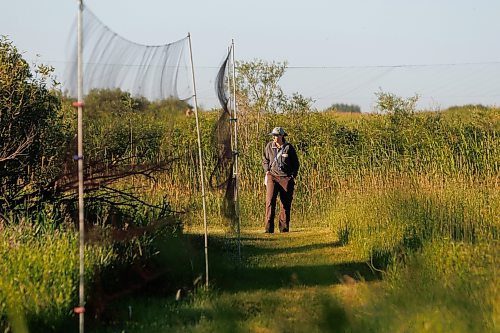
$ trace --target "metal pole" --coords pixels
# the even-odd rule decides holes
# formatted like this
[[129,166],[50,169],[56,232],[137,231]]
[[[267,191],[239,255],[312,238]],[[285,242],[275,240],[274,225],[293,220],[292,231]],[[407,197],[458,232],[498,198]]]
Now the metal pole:
[[233,89],[232,100],[233,104],[234,134],[234,147],[235,161],[233,169],[233,176],[235,179],[235,199],[234,197],[237,219],[237,226],[238,248],[238,257],[241,261],[241,243],[240,220],[239,193],[238,188],[239,188],[238,171],[238,160],[237,127],[237,116],[236,93],[236,75],[235,66],[234,43],[234,39],[232,39],[232,69]]
[[80,244],[79,249],[79,307],[77,312],[79,313],[79,332],[84,333],[84,309],[85,305],[84,280],[84,245],[85,240],[84,229],[84,205],[83,160],[83,66],[82,62],[83,42],[83,33],[82,29],[83,19],[83,0],[79,0],[78,25],[78,66],[78,100],[77,104],[78,108],[78,153],[77,157],[78,161],[78,176],[79,220],[79,240]]
[[201,138],[198,114],[196,88],[195,80],[193,58],[192,51],[191,36],[189,32],[188,34],[189,46],[191,66],[192,80],[193,87],[194,93],[193,95],[194,99],[194,106],[196,123],[198,144],[199,156],[200,179],[201,183],[202,197],[203,210],[204,224],[204,239],[205,261],[205,278],[206,276],[205,284],[208,289],[209,283],[208,254],[208,237],[207,220],[205,196],[204,177],[203,161],[202,157]]

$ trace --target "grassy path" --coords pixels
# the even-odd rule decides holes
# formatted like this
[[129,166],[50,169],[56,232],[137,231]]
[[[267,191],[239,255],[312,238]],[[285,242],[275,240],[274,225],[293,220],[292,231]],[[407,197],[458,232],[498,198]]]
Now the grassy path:
[[[240,265],[234,255],[235,249],[222,234],[213,234],[209,239],[209,257],[212,286],[208,292],[200,288],[188,292],[186,297],[176,302],[174,296],[144,295],[132,297],[115,305],[116,313],[113,320],[98,332],[313,332],[336,331],[346,325],[349,319],[346,310],[363,304],[367,289],[377,285],[377,278],[362,259],[348,246],[340,246],[335,236],[330,230],[316,228],[295,230],[287,234],[265,234],[260,230],[247,230],[242,233],[242,260]],[[202,251],[202,237],[198,234],[188,234],[191,243],[199,244],[197,250]],[[203,263],[199,260],[193,265],[198,266]]]

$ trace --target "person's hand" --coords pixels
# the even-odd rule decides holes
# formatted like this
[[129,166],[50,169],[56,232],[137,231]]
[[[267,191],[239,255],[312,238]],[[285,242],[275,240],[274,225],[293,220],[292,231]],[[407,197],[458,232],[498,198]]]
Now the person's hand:
[[270,175],[271,174],[269,170],[268,172],[267,170],[266,175]]

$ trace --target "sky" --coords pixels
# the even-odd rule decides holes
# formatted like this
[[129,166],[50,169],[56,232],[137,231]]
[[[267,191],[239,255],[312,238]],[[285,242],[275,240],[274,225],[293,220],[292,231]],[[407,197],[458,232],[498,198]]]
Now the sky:
[[[214,85],[215,74],[230,44],[234,38],[236,60],[247,61],[258,59],[288,63],[288,68],[280,83],[287,95],[296,92],[313,99],[315,108],[322,109],[336,103],[355,104],[361,106],[363,112],[373,111],[376,105],[376,93],[384,91],[406,98],[418,94],[420,109],[437,109],[466,104],[500,105],[500,0],[310,0],[306,1],[284,0],[195,0],[170,1],[166,0],[88,0],[84,2],[100,20],[121,36],[138,43],[156,45],[179,40],[191,32],[198,101],[203,108],[217,107]],[[55,66],[57,76],[62,76],[67,62],[68,39],[78,11],[78,0],[0,0],[0,35],[7,35],[30,62],[42,63]]]

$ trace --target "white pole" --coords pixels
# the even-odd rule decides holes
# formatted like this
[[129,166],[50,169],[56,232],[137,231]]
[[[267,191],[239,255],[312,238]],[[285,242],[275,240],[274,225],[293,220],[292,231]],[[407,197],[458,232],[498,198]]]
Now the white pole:
[[235,179],[235,199],[234,197],[237,219],[237,226],[238,248],[238,257],[241,261],[241,243],[240,220],[239,193],[238,188],[239,188],[238,171],[238,148],[237,139],[238,135],[237,128],[237,115],[236,92],[236,77],[235,64],[234,43],[234,39],[232,39],[232,69],[233,89],[232,100],[233,106],[234,132],[234,151],[235,161],[233,169],[233,176]]
[[205,198],[204,175],[201,142],[201,137],[199,123],[197,103],[196,87],[195,80],[193,58],[192,51],[191,36],[189,32],[188,35],[191,65],[192,81],[194,93],[193,95],[194,99],[194,106],[196,123],[198,144],[199,156],[200,179],[201,183],[202,197],[203,210],[204,224],[204,239],[205,261],[205,278],[206,276],[205,284],[207,288],[209,285],[209,280],[208,257],[208,240],[207,219]]
[[77,140],[78,148],[78,153],[77,157],[78,161],[78,182],[79,222],[79,297],[79,306],[76,312],[79,313],[79,332],[84,333],[84,309],[85,305],[84,280],[84,248],[85,244],[84,225],[84,206],[83,159],[83,66],[82,62],[83,42],[83,33],[82,29],[83,19],[83,0],[78,0],[79,4],[78,21],[78,34],[77,41],[78,55],[78,100],[76,104],[78,108],[78,136]]

